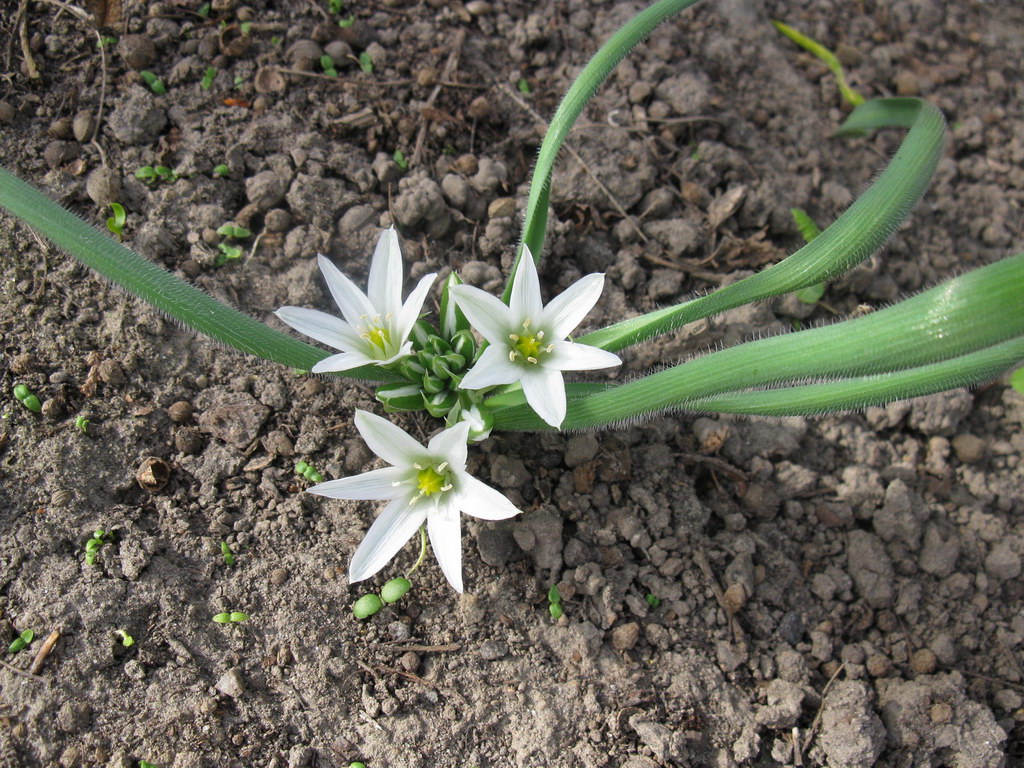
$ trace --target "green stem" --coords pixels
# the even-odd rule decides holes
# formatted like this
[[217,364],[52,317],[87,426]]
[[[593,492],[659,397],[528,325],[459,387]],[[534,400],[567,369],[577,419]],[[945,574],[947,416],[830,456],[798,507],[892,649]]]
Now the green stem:
[[419,557],[409,571],[406,572],[405,577],[407,580],[420,567],[424,560],[426,555],[428,541],[426,528],[425,524],[420,526],[419,532],[420,534],[420,543],[421,545]]

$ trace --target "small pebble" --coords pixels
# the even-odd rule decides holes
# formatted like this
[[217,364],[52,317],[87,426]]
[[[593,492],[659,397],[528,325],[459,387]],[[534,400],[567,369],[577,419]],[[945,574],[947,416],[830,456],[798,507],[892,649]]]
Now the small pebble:
[[630,622],[613,628],[611,632],[611,643],[614,649],[619,651],[623,651],[631,649],[635,646],[639,638],[640,628],[638,622]]
[[175,435],[175,446],[178,451],[186,455],[194,455],[199,453],[202,449],[203,443],[203,439],[198,429],[193,427],[187,427],[179,430]]
[[193,406],[188,401],[177,401],[170,406],[167,411],[169,417],[173,422],[181,424],[188,422],[192,418],[193,412]]
[[15,118],[17,113],[14,107],[9,102],[0,100],[0,123],[11,123]]
[[952,445],[958,459],[963,463],[971,464],[979,462],[984,458],[985,452],[985,441],[974,435],[968,434],[960,434],[953,438]]
[[126,377],[120,364],[111,359],[105,359],[99,363],[98,370],[99,377],[103,383],[115,386],[123,385],[126,381]]
[[409,651],[401,656],[400,661],[401,666],[408,672],[413,673],[418,669],[420,662],[420,658],[418,654],[412,651]]
[[151,66],[156,58],[156,49],[152,40],[148,36],[137,34],[122,35],[117,45],[117,50],[127,66],[135,70],[141,70]]
[[923,648],[913,653],[910,660],[910,665],[915,674],[923,675],[926,674],[931,674],[937,669],[937,660],[934,652],[927,648]]
[[876,678],[885,677],[889,675],[892,669],[892,664],[888,657],[881,654],[875,654],[868,657],[866,663],[866,669],[871,676]]
[[277,569],[273,570],[270,576],[270,581],[273,586],[281,586],[288,578],[288,571],[282,567]]
[[239,698],[245,693],[245,685],[241,670],[237,667],[233,667],[226,672],[217,682],[215,686],[216,690],[221,693],[232,698]]
[[930,710],[930,718],[933,723],[940,724],[949,722],[953,714],[952,708],[947,702],[938,702],[933,704]]

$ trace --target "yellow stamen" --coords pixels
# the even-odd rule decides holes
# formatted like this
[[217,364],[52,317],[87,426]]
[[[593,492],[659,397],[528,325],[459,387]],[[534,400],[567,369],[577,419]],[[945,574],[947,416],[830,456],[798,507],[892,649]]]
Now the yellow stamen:
[[450,489],[451,485],[446,485],[444,476],[440,474],[430,467],[420,470],[417,474],[417,486],[420,490],[420,495],[424,495],[429,496]]

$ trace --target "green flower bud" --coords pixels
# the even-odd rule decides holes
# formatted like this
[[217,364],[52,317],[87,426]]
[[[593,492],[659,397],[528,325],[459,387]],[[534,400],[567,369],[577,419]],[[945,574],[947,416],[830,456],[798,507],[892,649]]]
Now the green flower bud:
[[466,366],[467,358],[459,353],[451,352],[442,357],[445,362],[449,371],[454,373],[462,370]]
[[381,591],[381,596],[384,601],[389,604],[395,602],[405,595],[411,587],[411,582],[407,579],[403,577],[397,577],[388,581],[383,587]]
[[357,600],[353,606],[353,613],[357,619],[365,619],[375,614],[382,608],[383,604],[380,598],[374,594],[367,594]]
[[429,340],[427,347],[439,355],[444,355],[450,351],[450,345],[444,339],[439,336],[432,336]]
[[413,357],[410,357],[403,360],[398,366],[398,373],[410,381],[418,381],[426,371],[426,367]]
[[446,389],[441,392],[435,394],[423,396],[424,407],[433,416],[439,418],[446,416],[451,409],[457,405],[458,401],[458,397],[456,393],[448,389]]
[[447,381],[443,378],[437,376],[430,373],[423,375],[422,384],[423,391],[428,395],[433,395],[444,391],[447,387]]
[[452,351],[464,357],[468,360],[472,360],[476,351],[476,343],[471,331],[466,328],[456,333],[452,338],[451,345]]
[[383,404],[386,410],[391,412],[412,411],[423,410],[421,390],[418,384],[398,383],[379,387],[376,392],[376,399]]

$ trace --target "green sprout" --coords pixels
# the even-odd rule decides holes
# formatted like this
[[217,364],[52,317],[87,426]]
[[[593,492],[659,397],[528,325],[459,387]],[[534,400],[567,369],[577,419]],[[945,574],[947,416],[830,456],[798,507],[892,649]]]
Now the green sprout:
[[236,75],[233,80],[233,84],[236,89],[240,87],[245,83],[245,78],[239,75]]
[[365,763],[358,761],[352,761],[354,762],[350,762],[349,768],[366,768]]
[[220,624],[239,623],[247,621],[249,619],[249,615],[243,612],[235,611],[218,613],[212,617],[213,622]]
[[121,645],[126,648],[133,646],[135,642],[134,638],[124,630],[117,629],[119,630],[115,630],[115,634],[119,637]]
[[374,69],[374,66],[372,58],[368,52],[364,51],[359,55],[358,59],[361,70],[366,73],[373,73]]
[[[139,768],[160,768],[156,765],[140,759],[139,764]],[[209,4],[203,7],[207,7],[207,14],[208,12]]]
[[[794,207],[790,209],[795,222],[800,233],[805,242],[809,243],[817,237],[822,231],[808,213],[802,209]],[[794,293],[798,300],[806,304],[817,304],[825,294],[826,286],[825,282],[820,282],[815,284],[798,289]]]
[[547,594],[547,598],[549,602],[549,612],[552,618],[556,620],[560,619],[564,614],[562,606],[562,597],[556,584],[551,586]]
[[151,183],[157,180],[157,175],[154,168],[151,166],[143,166],[136,170],[135,175],[136,178],[142,180],[147,183]]
[[393,155],[394,162],[403,170],[407,170],[409,167],[409,162],[402,151],[400,149],[396,149]]
[[522,94],[527,95],[532,94],[532,90],[528,82],[525,78],[520,78],[517,84],[517,88]]
[[155,74],[147,70],[142,70],[139,74],[149,87],[154,94],[161,95],[165,94],[167,89],[163,81]]
[[225,223],[216,230],[217,234],[227,238],[242,239],[250,237],[252,233],[248,229],[229,223]]
[[143,166],[136,170],[135,177],[149,184],[159,181],[170,183],[176,181],[179,177],[177,173],[167,166],[161,165],[155,166]]
[[90,422],[88,418],[83,415],[79,414],[75,419],[74,426],[84,435],[88,433],[88,429]]
[[355,15],[351,15],[347,17],[338,20],[338,26],[341,28],[348,28],[354,25],[355,19]]
[[279,46],[283,42],[283,38],[277,35],[273,35],[270,39],[271,46]]
[[836,78],[838,88],[843,99],[850,105],[855,107],[862,104],[866,101],[862,96],[847,85],[845,75],[839,60],[832,51],[811,38],[804,35],[793,28],[777,20],[772,20],[772,24],[778,31],[798,45],[814,55],[824,63]]
[[396,577],[385,583],[381,591],[381,597],[384,602],[390,604],[395,602],[402,598],[411,589],[411,583],[407,578],[401,577]]
[[324,479],[320,472],[316,470],[316,468],[304,461],[300,461],[295,464],[295,472],[303,476],[310,481],[317,483],[323,482]]
[[240,33],[244,36],[249,35],[251,29],[252,23],[251,21],[246,21],[239,24]]
[[13,389],[13,394],[15,398],[21,402],[24,407],[33,412],[38,413],[41,411],[41,403],[38,397],[24,384],[18,384]]
[[333,59],[329,54],[323,54],[319,60],[320,64],[325,74],[333,78],[337,78],[338,76]]
[[122,235],[126,220],[126,212],[123,206],[116,202],[110,203],[110,205],[113,215],[107,218],[106,223],[108,230],[117,236],[119,241],[123,239]]
[[[197,11],[197,14],[202,17],[207,18],[209,17],[211,10],[211,3],[208,2],[201,4]],[[142,765],[140,768],[144,768]]]
[[12,654],[17,653],[26,648],[33,640],[35,635],[33,629],[27,629],[22,631],[19,635],[8,647],[8,652]]
[[87,565],[94,565],[98,556],[100,550],[106,542],[105,539],[109,538],[109,534],[102,529],[97,529],[93,532],[93,536],[86,542],[85,549],[84,559]]
[[230,173],[230,167],[226,164],[217,164],[213,169],[213,175],[223,178],[226,178]]
[[370,617],[378,612],[383,606],[383,601],[375,594],[368,594],[359,598],[353,605],[353,613],[356,618],[362,620]]
[[1009,381],[1011,387],[1019,393],[1024,394],[1024,367],[1016,369],[1010,376]]
[[96,43],[96,47],[100,49],[104,48],[117,42],[117,38],[112,36],[101,36]]
[[232,567],[235,565],[236,560],[235,556],[227,542],[221,542],[220,548],[224,561],[227,566]]
[[218,71],[215,67],[209,66],[205,71],[199,86],[204,90],[208,90],[212,87]]
[[328,0],[328,6],[330,13],[337,15],[341,13],[344,9],[344,4],[343,0]]
[[661,605],[661,600],[657,596],[652,593],[647,593],[645,596],[645,600],[651,608],[656,608]]
[[161,181],[167,182],[169,183],[177,180],[181,177],[168,166],[160,165],[154,166],[154,171]]

